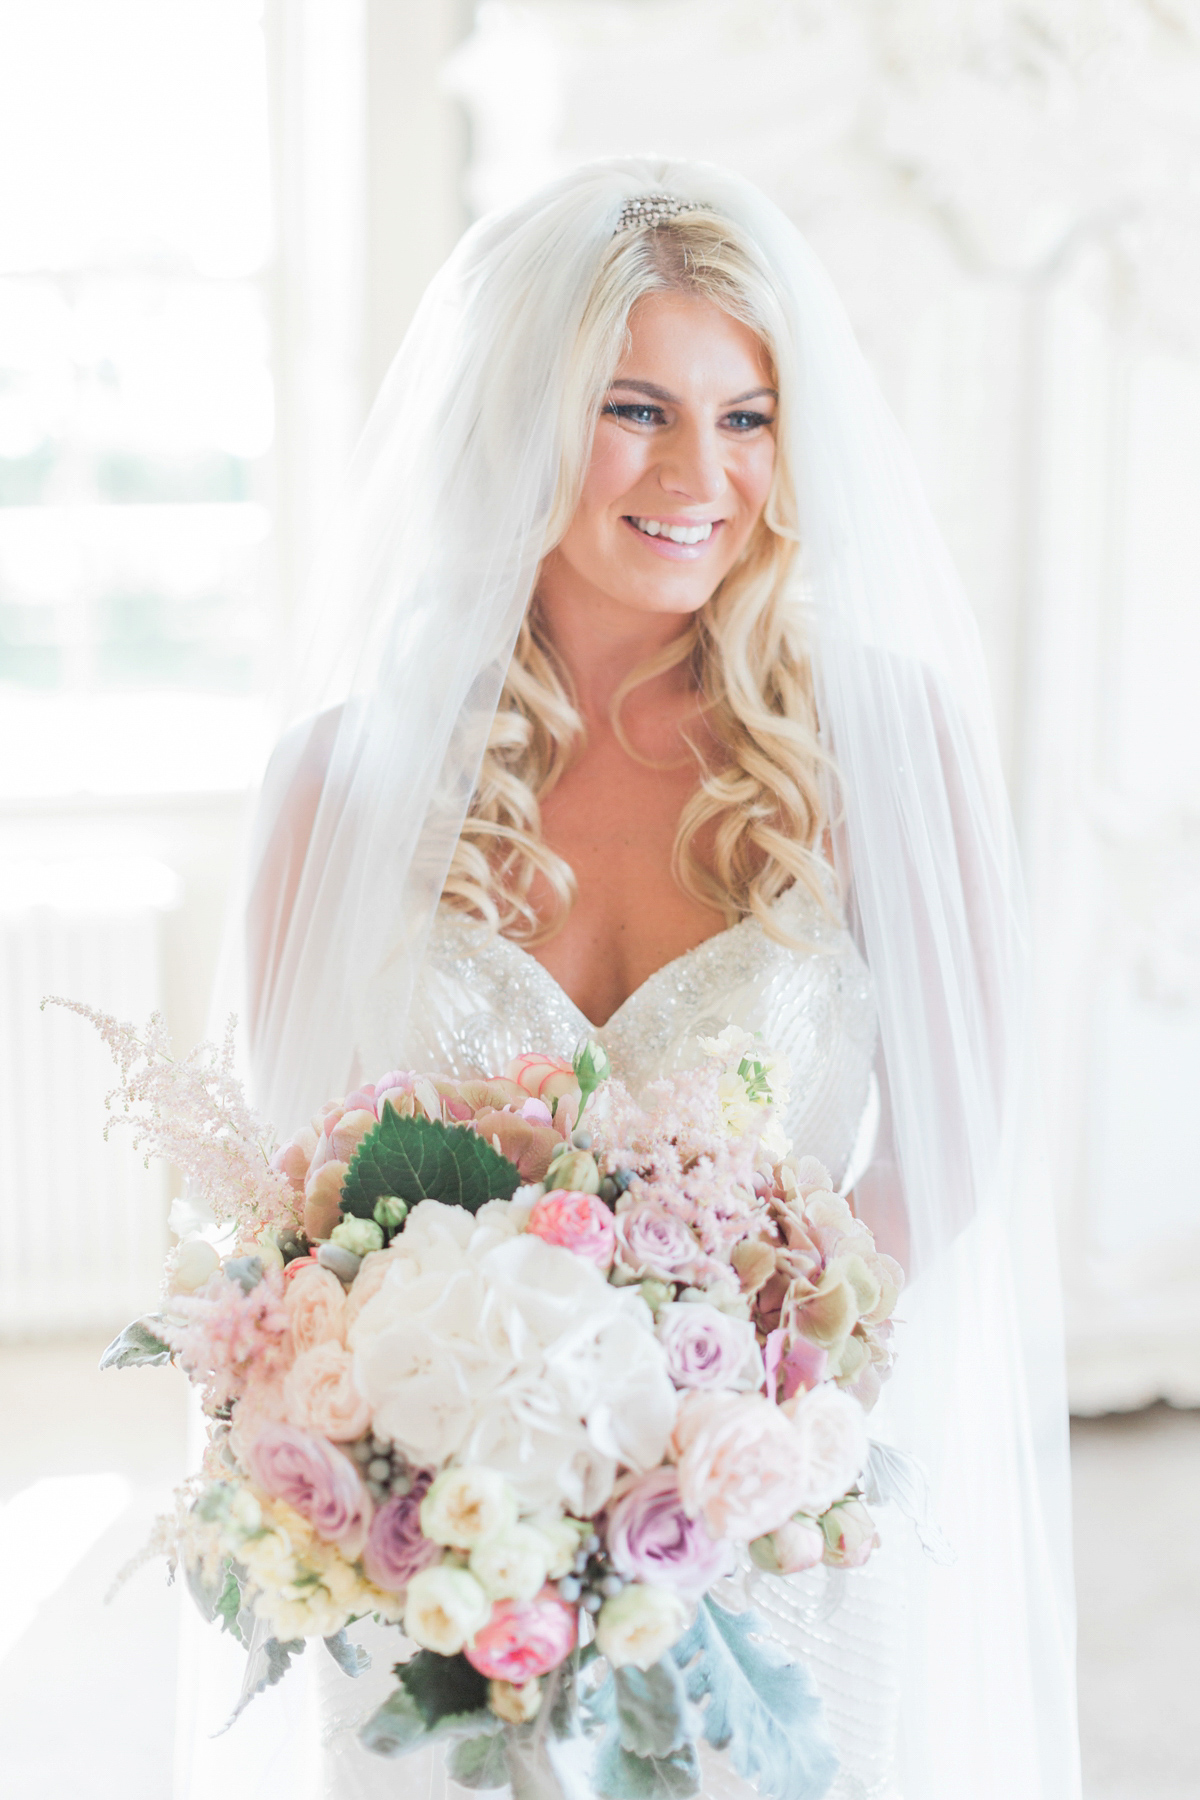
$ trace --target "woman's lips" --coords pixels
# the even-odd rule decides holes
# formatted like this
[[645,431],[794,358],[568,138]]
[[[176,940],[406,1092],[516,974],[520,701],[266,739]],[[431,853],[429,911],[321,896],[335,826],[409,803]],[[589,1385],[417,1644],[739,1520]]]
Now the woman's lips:
[[713,520],[710,536],[702,542],[691,544],[682,544],[661,536],[650,536],[634,524],[631,516],[622,514],[622,521],[633,536],[651,552],[667,560],[682,561],[698,561],[713,548],[724,525],[725,520]]

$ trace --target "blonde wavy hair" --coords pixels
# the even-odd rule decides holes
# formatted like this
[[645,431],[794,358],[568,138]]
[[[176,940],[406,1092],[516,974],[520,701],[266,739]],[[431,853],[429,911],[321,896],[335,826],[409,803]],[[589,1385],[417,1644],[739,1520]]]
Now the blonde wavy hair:
[[[612,724],[628,753],[643,761],[622,731],[620,710],[630,691],[679,664],[688,663],[717,752],[705,758],[693,743],[699,780],[679,819],[672,858],[673,876],[684,893],[723,913],[728,924],[752,914],[775,940],[792,942],[773,917],[773,903],[796,882],[828,906],[817,847],[827,822],[820,775],[828,760],[819,743],[810,661],[803,644],[796,590],[798,542],[795,489],[783,431],[779,432],[773,482],[762,517],[740,558],[678,639],[629,674],[613,698]],[[568,675],[546,631],[534,588],[496,712],[471,805],[445,882],[444,899],[505,936],[530,945],[560,930],[577,894],[573,870],[542,838],[540,805],[584,746],[585,730]],[[770,278],[729,220],[701,208],[649,226],[615,234],[580,322],[563,397],[563,453],[545,553],[560,541],[578,504],[599,413],[628,343],[630,311],[650,293],[679,292],[705,297],[754,331],[768,351],[780,392],[778,418],[785,419],[791,397],[781,383],[785,322]],[[540,874],[552,901],[536,911],[530,895]]]

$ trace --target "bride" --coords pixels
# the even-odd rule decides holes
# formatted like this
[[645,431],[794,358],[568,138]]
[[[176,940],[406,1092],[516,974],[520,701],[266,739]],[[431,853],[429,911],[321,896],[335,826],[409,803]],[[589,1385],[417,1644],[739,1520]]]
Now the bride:
[[[246,966],[259,1106],[284,1123],[387,1066],[490,1075],[531,1046],[568,1056],[583,1033],[600,1038],[630,1088],[701,1059],[697,1036],[736,1022],[791,1061],[789,1132],[799,1153],[817,1155],[909,1276],[896,1372],[870,1422],[889,1475],[877,1500],[883,1547],[863,1570],[746,1581],[762,1627],[811,1673],[838,1761],[836,1800],[1070,1800],[1076,1794],[1064,1446],[1049,1219],[1029,1135],[1019,884],[974,632],[907,455],[823,273],[792,225],[749,184],[706,165],[627,159],[588,166],[470,231],[428,293],[377,404],[321,571],[294,726],[271,761],[252,856]],[[398,1640],[377,1633],[370,1676],[320,1669],[322,1795],[442,1794],[437,1759],[384,1762],[359,1748],[353,1730],[388,1686]],[[750,1794],[719,1757],[709,1757],[705,1793]]]

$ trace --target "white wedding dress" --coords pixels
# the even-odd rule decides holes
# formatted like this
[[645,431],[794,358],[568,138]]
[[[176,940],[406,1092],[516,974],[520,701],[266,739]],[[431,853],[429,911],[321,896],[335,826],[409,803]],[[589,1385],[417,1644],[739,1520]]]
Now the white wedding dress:
[[[594,1027],[535,958],[503,937],[482,938],[474,923],[444,907],[438,913],[402,1044],[396,1043],[386,980],[378,985],[374,1012],[359,1044],[360,1066],[366,1075],[398,1064],[464,1076],[500,1073],[515,1054],[533,1048],[568,1056],[585,1032],[605,1044],[616,1076],[636,1094],[656,1075],[694,1065],[704,1058],[696,1039],[732,1023],[760,1032],[765,1043],[790,1060],[792,1099],[785,1125],[799,1153],[818,1156],[841,1185],[869,1147],[876,1023],[870,976],[849,935],[802,892],[793,888],[776,904],[779,923],[806,944],[801,952],[777,943],[748,918],[663,966],[627,998],[602,1028]],[[774,1638],[805,1665],[820,1694],[840,1766],[829,1800],[900,1800],[896,1779],[903,1613],[900,1571],[906,1522],[890,1507],[877,1515],[886,1541],[864,1569],[842,1574],[819,1569],[803,1577],[777,1578],[746,1570],[749,1599]],[[374,1652],[373,1670],[351,1682],[325,1657],[314,1658],[322,1693],[325,1794],[332,1800],[442,1800],[447,1791],[439,1752],[387,1763],[356,1744],[354,1732],[391,1688],[397,1636],[358,1626],[353,1630]],[[718,1756],[705,1751],[705,1792],[713,1800],[735,1800],[752,1792]]]

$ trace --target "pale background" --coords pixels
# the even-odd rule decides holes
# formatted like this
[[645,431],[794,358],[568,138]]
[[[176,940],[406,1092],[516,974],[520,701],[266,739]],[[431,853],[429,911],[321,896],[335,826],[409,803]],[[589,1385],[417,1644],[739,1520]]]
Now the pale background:
[[[136,1547],[184,1464],[180,1380],[170,1370],[100,1378],[90,1372],[107,1332],[153,1301],[166,1234],[164,1178],[102,1134],[106,1060],[79,1020],[38,1013],[42,994],[63,991],[136,1019],[163,1007],[181,1049],[205,1033],[208,990],[246,804],[274,730],[279,644],[352,442],[423,285],[471,217],[591,154],[658,149],[721,160],[758,180],[799,222],[832,272],[890,400],[908,431],[982,629],[1032,899],[1045,1100],[1063,1256],[1076,1457],[1087,1800],[1171,1800],[1200,1791],[1200,1763],[1185,1723],[1197,1673],[1200,1353],[1200,4],[1178,0],[266,0],[0,0],[0,1253],[1,1532],[0,1750],[23,1797],[169,1796],[178,1601],[146,1570],[102,1613],[107,1574]],[[75,1638],[69,1730],[59,1711],[66,1634]]]

